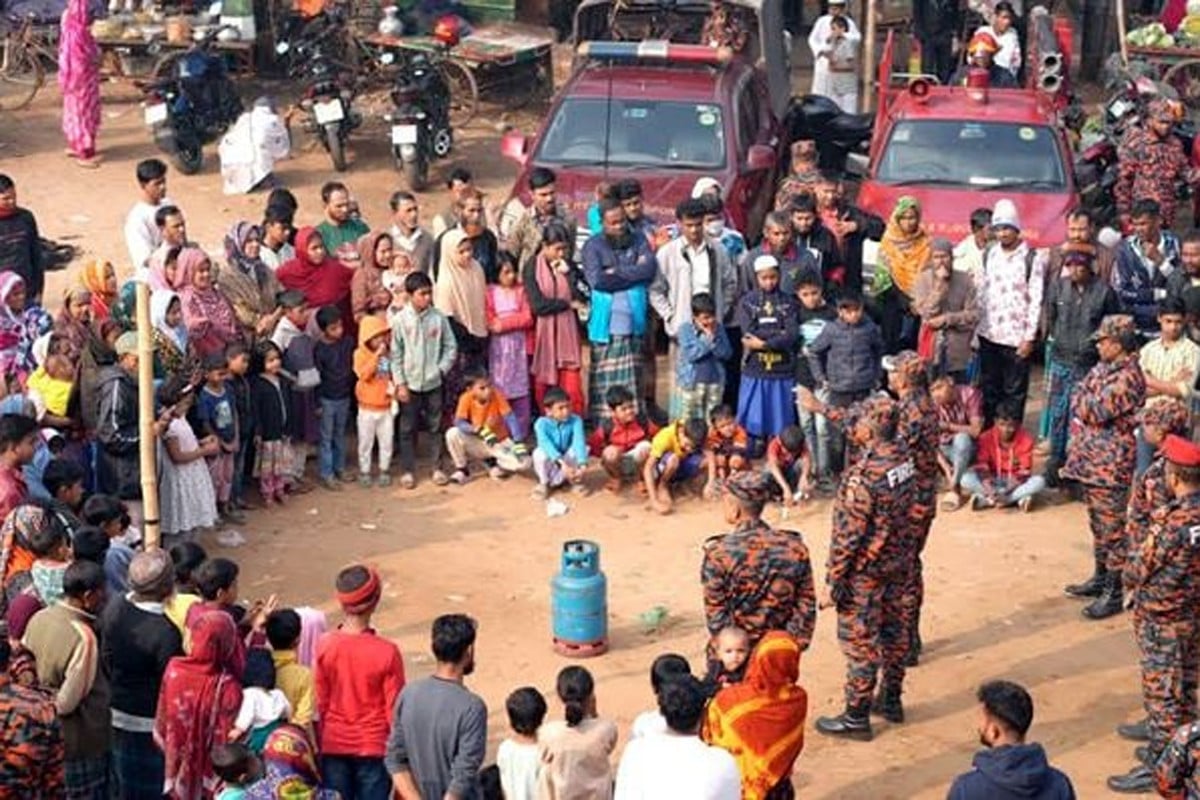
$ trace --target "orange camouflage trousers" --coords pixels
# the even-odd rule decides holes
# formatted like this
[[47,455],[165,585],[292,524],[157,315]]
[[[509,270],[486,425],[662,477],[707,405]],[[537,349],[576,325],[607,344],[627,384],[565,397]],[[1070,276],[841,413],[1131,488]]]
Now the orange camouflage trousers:
[[1130,486],[1108,487],[1083,484],[1083,491],[1088,513],[1089,525],[1097,558],[1103,561],[1110,572],[1121,573],[1125,568],[1126,550],[1125,523]]
[[885,685],[899,686],[903,682],[910,643],[904,616],[904,599],[907,573],[882,576],[860,574],[848,580],[848,590],[837,601],[837,635],[841,649],[848,662],[845,697],[847,707],[855,707],[870,703],[880,672]]
[[1144,708],[1149,718],[1151,735],[1150,750],[1155,759],[1161,754],[1178,728],[1197,719],[1197,690],[1200,677],[1200,624],[1193,620],[1164,620],[1134,613],[1134,632],[1141,655],[1140,665]]

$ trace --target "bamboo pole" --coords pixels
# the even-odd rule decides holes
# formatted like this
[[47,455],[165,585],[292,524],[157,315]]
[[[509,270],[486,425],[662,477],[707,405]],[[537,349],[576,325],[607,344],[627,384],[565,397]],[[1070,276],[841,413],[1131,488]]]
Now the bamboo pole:
[[876,57],[877,36],[876,23],[876,5],[875,0],[865,0],[865,10],[863,49],[862,101],[860,106],[864,112],[874,110],[875,100],[874,86],[876,67],[875,61]]
[[152,325],[150,319],[150,286],[143,280],[137,280],[136,285],[136,328],[138,340],[138,377],[140,476],[143,508],[143,539],[146,550],[157,549],[160,545],[160,519],[158,498],[154,401]]
[[1125,4],[1124,0],[1116,0],[1115,6],[1116,10],[1117,27],[1119,40],[1119,47],[1123,66],[1127,67],[1129,63],[1128,45],[1126,39],[1127,34],[1126,29]]

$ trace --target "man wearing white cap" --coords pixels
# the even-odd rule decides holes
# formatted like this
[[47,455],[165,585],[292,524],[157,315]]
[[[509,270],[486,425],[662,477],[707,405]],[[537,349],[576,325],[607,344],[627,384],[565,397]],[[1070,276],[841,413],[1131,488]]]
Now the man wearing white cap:
[[991,221],[997,242],[985,249],[979,283],[980,322],[978,326],[981,385],[984,397],[985,427],[990,427],[998,404],[1009,403],[1023,419],[1029,383],[1030,361],[1037,340],[1045,282],[1047,256],[1022,240],[1020,220],[1014,203],[1007,198],[996,202]]
[[836,44],[831,20],[836,17],[845,17],[849,30],[844,36],[844,40],[856,46],[861,42],[861,34],[854,21],[845,14],[847,0],[829,0],[827,13],[816,20],[808,39],[808,43],[813,54],[814,64],[813,71],[812,94],[832,97],[830,57]]

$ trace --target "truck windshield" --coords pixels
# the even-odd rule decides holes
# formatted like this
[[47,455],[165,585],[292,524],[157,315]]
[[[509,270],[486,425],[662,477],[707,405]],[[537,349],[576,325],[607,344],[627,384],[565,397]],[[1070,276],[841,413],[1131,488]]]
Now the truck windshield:
[[705,103],[594,98],[567,98],[562,102],[547,127],[535,158],[537,163],[554,164],[593,164],[634,167],[715,169],[725,166],[726,153],[722,115],[720,106]]
[[899,185],[928,183],[989,188],[1010,188],[1032,191],[1060,191],[1066,189],[1066,175],[1055,133],[1050,127],[1009,123],[947,120],[906,120],[895,124],[880,160],[876,178],[881,183]]

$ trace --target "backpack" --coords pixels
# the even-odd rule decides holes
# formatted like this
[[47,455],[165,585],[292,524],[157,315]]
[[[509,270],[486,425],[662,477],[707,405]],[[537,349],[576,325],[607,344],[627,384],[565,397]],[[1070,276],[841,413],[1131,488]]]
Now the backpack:
[[[1028,245],[1025,260],[1025,281],[1028,286],[1031,278],[1033,267],[1037,254],[1036,248]],[[994,243],[987,245],[983,252],[982,257],[985,272],[990,254],[998,245]]]

